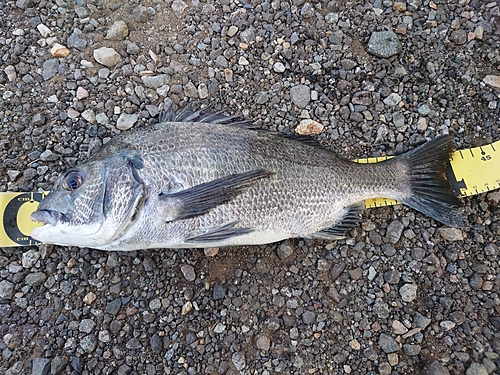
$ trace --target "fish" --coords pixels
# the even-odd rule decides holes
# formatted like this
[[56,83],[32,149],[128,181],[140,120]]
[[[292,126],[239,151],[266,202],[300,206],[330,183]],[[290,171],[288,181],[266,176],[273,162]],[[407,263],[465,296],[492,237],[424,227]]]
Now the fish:
[[336,240],[346,237],[347,232],[358,224],[366,199],[383,197],[397,200],[447,226],[460,227],[464,225],[459,201],[446,177],[446,170],[454,147],[451,135],[439,136],[403,154],[379,163],[361,164],[343,158],[317,143],[256,129],[251,122],[205,109],[196,111],[189,109],[175,110],[170,105],[160,116],[158,123],[123,132],[114,137],[84,162],[64,172],[55,182],[51,191],[30,218],[45,224],[31,231],[32,238],[44,243],[122,251],[159,248],[199,248],[266,244],[297,237],[324,240]]

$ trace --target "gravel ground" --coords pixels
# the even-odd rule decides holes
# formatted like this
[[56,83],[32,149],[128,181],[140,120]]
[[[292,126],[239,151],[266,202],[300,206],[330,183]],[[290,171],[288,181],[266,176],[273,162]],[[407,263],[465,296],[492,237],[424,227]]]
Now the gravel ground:
[[[254,119],[259,126],[284,133],[316,131],[320,142],[346,158],[399,153],[441,133],[451,132],[460,148],[482,145],[499,139],[500,111],[500,5],[490,0],[328,1],[279,0],[271,1],[136,0],[131,2],[100,0],[4,0],[0,2],[0,191],[29,191],[49,189],[56,176],[125,128],[145,126],[158,114],[159,106],[167,97],[179,105],[205,106]],[[347,240],[335,242],[296,240],[265,246],[202,250],[164,250],[124,253],[49,246],[0,250],[0,374],[433,374],[491,374],[500,372],[500,266],[498,258],[500,192],[464,199],[467,224],[462,230],[445,228],[425,216],[404,207],[369,209]]]

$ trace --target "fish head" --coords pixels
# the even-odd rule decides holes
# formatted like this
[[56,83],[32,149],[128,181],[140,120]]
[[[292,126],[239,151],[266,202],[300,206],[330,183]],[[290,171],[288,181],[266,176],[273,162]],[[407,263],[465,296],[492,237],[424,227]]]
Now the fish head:
[[92,159],[88,162],[71,169],[61,175],[56,181],[51,191],[31,216],[32,220],[43,222],[45,225],[33,229],[31,235],[35,240],[59,245],[100,248],[122,237],[141,214],[147,195],[147,188],[138,171],[144,166],[140,156],[129,153],[122,153],[109,157]]

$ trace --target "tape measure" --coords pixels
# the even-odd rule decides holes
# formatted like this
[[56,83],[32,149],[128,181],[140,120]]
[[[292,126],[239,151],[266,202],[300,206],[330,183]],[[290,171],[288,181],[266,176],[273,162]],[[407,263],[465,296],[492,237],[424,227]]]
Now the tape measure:
[[[447,173],[447,177],[453,190],[458,197],[465,197],[475,195],[500,188],[500,140],[484,146],[455,151],[452,155]],[[0,192],[0,247],[21,246],[30,246],[38,243],[29,236],[32,229],[43,224],[34,222],[30,218],[30,214],[36,210],[40,201],[49,193],[24,193]],[[383,198],[365,200],[365,208],[382,207],[400,203],[395,200]],[[374,163],[386,160],[391,157],[355,159],[360,163]]]

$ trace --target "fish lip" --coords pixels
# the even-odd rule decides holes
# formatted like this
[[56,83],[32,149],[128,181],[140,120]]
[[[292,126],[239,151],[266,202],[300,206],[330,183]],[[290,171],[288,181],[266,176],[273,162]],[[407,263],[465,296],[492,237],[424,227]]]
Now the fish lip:
[[44,223],[44,224],[55,225],[59,222],[64,221],[64,214],[58,211],[54,210],[42,209],[43,210],[38,210],[34,212],[29,216],[32,220]]

